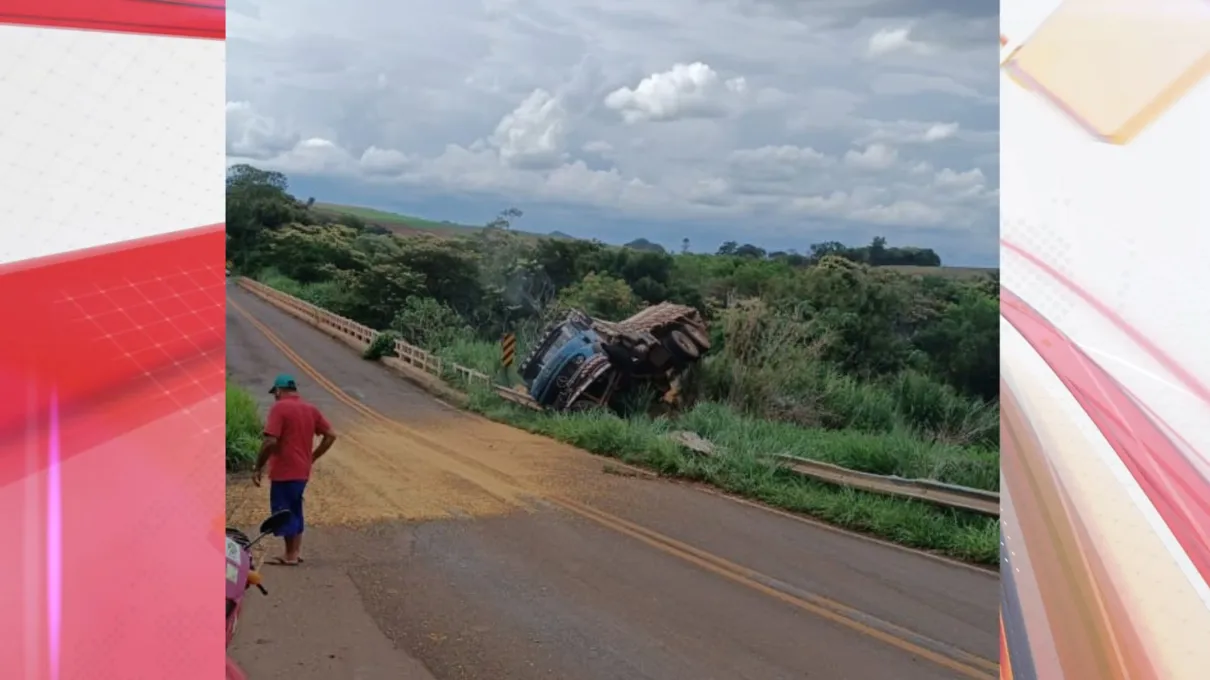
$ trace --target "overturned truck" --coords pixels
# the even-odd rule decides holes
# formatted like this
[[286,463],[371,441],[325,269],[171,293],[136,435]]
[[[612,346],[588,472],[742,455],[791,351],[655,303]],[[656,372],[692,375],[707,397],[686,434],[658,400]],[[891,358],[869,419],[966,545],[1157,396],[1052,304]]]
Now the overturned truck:
[[531,398],[544,408],[561,411],[575,411],[601,407],[617,409],[621,398],[646,386],[666,400],[673,396],[679,380],[710,348],[709,333],[701,315],[695,308],[669,303],[661,303],[648,307],[620,322],[603,321],[574,310],[562,321],[547,328],[537,344],[520,366],[520,375]]

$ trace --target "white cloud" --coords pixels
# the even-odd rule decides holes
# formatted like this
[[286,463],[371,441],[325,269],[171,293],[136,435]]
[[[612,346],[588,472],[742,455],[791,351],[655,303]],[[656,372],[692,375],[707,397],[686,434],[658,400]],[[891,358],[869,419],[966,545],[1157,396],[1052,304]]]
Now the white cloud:
[[624,87],[615,90],[606,96],[604,102],[607,107],[619,112],[626,123],[670,121],[685,118],[722,116],[747,93],[747,83],[743,77],[724,79],[707,64],[695,62],[690,64],[675,63],[668,71],[655,73],[643,79],[634,88]]
[[360,159],[360,167],[368,175],[395,176],[399,175],[408,169],[415,166],[416,161],[407,155],[398,151],[389,149],[381,149],[371,146],[364,151]]
[[[757,0],[727,2],[622,0],[604,5],[583,0],[449,0],[445,3],[295,0],[244,0],[245,9],[228,15],[228,154],[233,162],[250,162],[303,179],[319,200],[350,200],[408,211],[408,199],[458,207],[469,194],[499,206],[524,205],[529,222],[554,207],[589,226],[596,220],[691,220],[694,225],[748,225],[750,240],[811,238],[798,233],[811,224],[858,230],[875,227],[893,239],[894,228],[944,228],[985,232],[988,252],[995,251],[998,76],[976,65],[991,57],[996,8],[976,3],[954,5],[945,12],[898,0],[786,4],[775,13]],[[457,218],[427,209],[436,220]]]
[[850,150],[844,155],[844,160],[847,165],[864,170],[885,170],[893,166],[898,159],[898,153],[895,149],[879,143],[869,145],[861,151]]
[[730,168],[737,178],[750,181],[791,181],[807,170],[828,168],[836,163],[834,159],[812,148],[786,145],[737,150],[730,155]]
[[870,121],[868,125],[874,129],[859,139],[859,143],[867,144],[881,142],[900,145],[913,144],[927,144],[956,139],[960,132],[961,128],[958,122],[941,123],[943,122],[907,121]]
[[930,125],[923,135],[923,141],[928,142],[933,142],[952,138],[957,132],[959,128],[959,123],[935,123]]
[[880,58],[898,52],[906,52],[916,54],[926,54],[931,51],[931,47],[925,43],[913,40],[910,36],[912,28],[909,26],[889,29],[880,29],[869,37],[866,48],[867,56],[871,58]]
[[977,168],[961,172],[957,172],[945,167],[934,175],[934,182],[935,186],[956,196],[971,198],[980,196],[986,193],[986,178],[983,172]]
[[564,147],[566,131],[566,114],[559,100],[543,89],[536,89],[515,109],[500,120],[489,142],[498,150],[503,161],[517,167],[548,168],[558,166],[565,158]]
[[854,217],[880,225],[913,224],[924,226],[941,226],[946,218],[945,212],[935,206],[931,206],[916,200],[900,200],[884,205],[863,206],[856,209],[852,213]]
[[226,107],[227,155],[257,160],[268,159],[295,146],[299,141],[299,136],[281,130],[272,119],[257,114],[250,102],[227,102]]

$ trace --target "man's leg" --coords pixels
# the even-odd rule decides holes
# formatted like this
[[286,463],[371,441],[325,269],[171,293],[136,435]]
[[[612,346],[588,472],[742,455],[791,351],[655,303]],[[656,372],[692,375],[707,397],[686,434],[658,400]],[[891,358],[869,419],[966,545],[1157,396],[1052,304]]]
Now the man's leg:
[[281,559],[287,563],[296,563],[302,528],[301,503],[302,491],[305,486],[305,482],[290,481],[271,481],[270,488],[270,500],[271,512],[276,513],[287,509],[291,514],[290,520],[285,525],[274,533],[284,540],[284,553]]
[[289,527],[291,531],[285,537],[286,550],[285,561],[295,563],[301,561],[302,534],[304,530],[303,498],[307,481],[299,481],[289,482],[290,487],[289,494],[289,508],[292,514],[292,520]]

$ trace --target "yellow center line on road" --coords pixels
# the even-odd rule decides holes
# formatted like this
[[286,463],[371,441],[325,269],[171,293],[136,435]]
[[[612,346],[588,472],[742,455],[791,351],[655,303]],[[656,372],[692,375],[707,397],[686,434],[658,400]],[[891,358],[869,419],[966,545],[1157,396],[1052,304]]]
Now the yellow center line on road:
[[[828,598],[812,594],[801,594],[771,578],[702,549],[681,542],[601,510],[566,498],[543,494],[546,499],[571,513],[604,527],[637,540],[662,552],[789,605],[839,625],[974,680],[997,680],[1000,668],[998,663],[930,639],[926,636],[885,621]],[[524,487],[505,473],[461,454],[433,440],[401,422],[388,417],[347,394],[301,357],[270,329],[235,301],[228,299],[228,304],[258,330],[281,352],[334,397],[357,412],[390,427],[407,438],[446,455],[463,464],[491,474],[502,482],[512,484],[519,493],[524,493]]]

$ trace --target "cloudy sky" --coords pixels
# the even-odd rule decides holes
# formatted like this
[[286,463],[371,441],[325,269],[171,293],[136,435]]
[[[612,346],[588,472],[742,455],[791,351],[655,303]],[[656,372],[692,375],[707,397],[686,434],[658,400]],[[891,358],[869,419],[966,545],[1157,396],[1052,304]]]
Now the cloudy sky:
[[998,2],[983,0],[420,0],[228,0],[228,150],[230,160],[284,171],[299,197],[369,206],[455,222],[484,223],[503,208],[518,207],[526,213],[516,228],[623,242],[641,236],[677,249],[686,237],[694,250],[712,251],[726,239],[800,251],[823,239],[858,244],[882,234],[893,244],[933,246],[950,265],[995,265],[998,221]]

